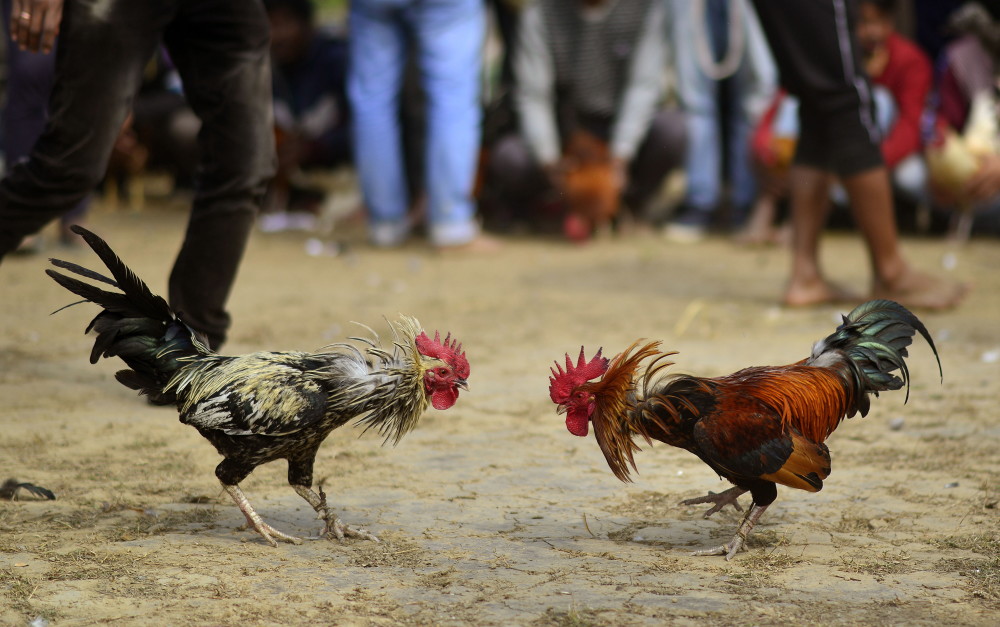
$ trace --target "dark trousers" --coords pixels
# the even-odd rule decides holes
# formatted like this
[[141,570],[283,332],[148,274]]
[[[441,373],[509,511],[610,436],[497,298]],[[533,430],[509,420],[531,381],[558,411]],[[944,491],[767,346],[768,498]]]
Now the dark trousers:
[[860,173],[883,164],[880,148],[881,137],[877,126],[871,88],[861,60],[855,34],[855,0],[755,0],[754,5],[778,66],[782,85],[799,99],[800,134],[794,162],[844,176]]
[[258,0],[164,0],[156,2],[100,2],[96,0],[67,0],[64,7],[48,123],[27,161],[16,164],[0,184],[0,257],[13,250],[21,239],[72,208],[101,180],[117,135],[129,111],[144,68],[162,39],[183,80],[187,100],[202,122],[199,143],[200,158],[194,200],[184,241],[169,279],[170,306],[215,346],[223,342],[231,320],[225,307],[265,186],[275,167],[271,114],[268,21]]
[[[683,114],[678,111],[662,110],[656,114],[635,156],[629,165],[627,186],[621,200],[633,211],[640,213],[658,190],[667,174],[683,163],[686,147],[686,126]],[[516,133],[499,140],[491,152],[488,161],[487,183],[491,196],[509,214],[522,218],[531,218],[523,213],[530,210],[551,190],[551,183],[522,137]],[[607,136],[601,129],[586,128],[599,136]]]

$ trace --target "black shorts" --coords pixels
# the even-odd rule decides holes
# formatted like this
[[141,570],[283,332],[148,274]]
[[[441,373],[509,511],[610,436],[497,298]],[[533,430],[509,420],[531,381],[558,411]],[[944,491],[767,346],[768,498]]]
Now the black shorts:
[[849,176],[883,165],[880,147],[881,135],[877,126],[870,83],[861,62],[854,34],[856,6],[852,0],[755,0],[755,6],[780,72],[782,86],[799,99],[800,133],[794,163],[833,172],[840,176]]

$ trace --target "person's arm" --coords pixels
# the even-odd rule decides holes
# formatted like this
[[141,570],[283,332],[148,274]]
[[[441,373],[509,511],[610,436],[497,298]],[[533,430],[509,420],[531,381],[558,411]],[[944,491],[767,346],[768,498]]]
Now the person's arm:
[[891,169],[908,156],[920,150],[921,144],[921,123],[928,95],[932,86],[932,69],[928,60],[915,54],[907,63],[901,65],[899,72],[905,78],[894,81],[894,88],[892,94],[898,110],[896,120],[884,139],[881,147],[886,166]]
[[12,0],[10,20],[10,35],[12,40],[17,43],[23,51],[51,53],[60,27],[63,5],[63,0]]
[[559,160],[561,151],[555,111],[555,69],[545,37],[545,29],[540,8],[536,5],[530,5],[523,10],[518,27],[516,46],[514,52],[513,65],[516,84],[515,97],[524,139],[538,161],[545,167],[554,166]]
[[613,157],[620,162],[629,163],[647,133],[662,98],[665,73],[666,47],[666,8],[664,2],[655,2],[651,5],[632,57],[628,77],[611,132],[611,149]]
[[964,193],[971,202],[984,202],[1000,195],[1000,156],[990,155],[981,160],[978,170],[969,180],[964,187]]

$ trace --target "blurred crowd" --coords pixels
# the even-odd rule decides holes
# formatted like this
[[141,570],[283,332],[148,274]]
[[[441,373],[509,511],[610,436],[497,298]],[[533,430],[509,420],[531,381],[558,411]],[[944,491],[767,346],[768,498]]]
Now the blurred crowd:
[[[659,229],[673,242],[697,242],[711,233],[725,233],[746,244],[786,243],[788,175],[799,131],[796,99],[781,89],[776,65],[750,0],[459,0],[423,3],[356,0],[331,12],[331,2],[264,0],[271,31],[271,72],[277,166],[267,190],[259,223],[269,230],[313,227],[335,196],[345,194],[338,171],[355,176],[371,243],[392,248],[421,231],[434,246],[488,249],[498,244],[484,233],[547,233],[580,242],[612,230]],[[854,32],[872,85],[884,160],[891,173],[897,216],[902,228],[967,237],[970,233],[1000,234],[1000,135],[997,120],[995,63],[1000,55],[1000,2],[945,0],[858,0]],[[148,172],[167,173],[176,189],[191,188],[196,177],[199,121],[185,100],[183,84],[165,48],[147,65],[130,115],[119,133],[100,194],[130,195],[129,182]],[[25,157],[42,128],[54,56],[25,52],[7,45],[1,150],[7,164]],[[834,186],[828,201],[835,207],[847,204],[845,193]],[[87,198],[64,221],[81,222]]]

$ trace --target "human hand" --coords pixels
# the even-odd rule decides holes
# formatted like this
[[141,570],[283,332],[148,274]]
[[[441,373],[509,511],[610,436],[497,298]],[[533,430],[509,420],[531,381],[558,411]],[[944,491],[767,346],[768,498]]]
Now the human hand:
[[33,52],[51,53],[59,30],[62,16],[63,0],[12,0],[10,20],[10,31],[12,40],[18,44],[20,49]]
[[963,195],[973,203],[981,202],[1000,195],[1000,155],[990,155],[981,159],[978,169],[966,183],[963,189]]
[[565,186],[566,174],[573,166],[570,160],[565,157],[555,162],[542,164],[542,169],[551,185],[558,190],[563,190]]
[[621,193],[626,187],[628,183],[628,165],[624,158],[618,157],[613,157],[611,161],[613,180],[619,193]]
[[308,142],[300,133],[292,131],[286,131],[277,143],[276,150],[278,161],[278,171],[284,176],[289,176],[300,168],[306,158],[308,149]]

